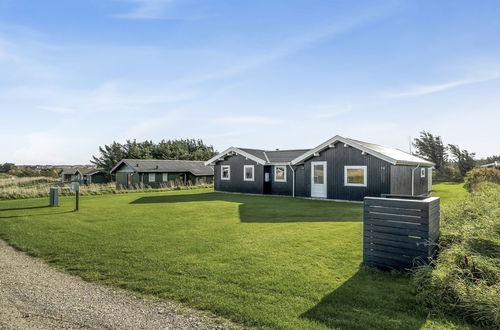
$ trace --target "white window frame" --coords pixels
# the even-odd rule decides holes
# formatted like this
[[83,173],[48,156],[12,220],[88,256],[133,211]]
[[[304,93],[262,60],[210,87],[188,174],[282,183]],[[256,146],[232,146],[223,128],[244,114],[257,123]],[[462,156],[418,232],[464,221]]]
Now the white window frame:
[[168,182],[168,173],[162,173],[162,182]]
[[[243,180],[246,181],[254,181],[254,165],[244,165],[243,170]],[[251,168],[252,170],[252,178],[246,178],[246,170],[247,168]]]
[[[275,165],[274,168],[274,181],[277,182],[286,182],[287,180],[287,166],[285,165]],[[277,175],[276,174],[277,168],[284,168],[284,179],[277,179]]]
[[156,173],[148,173],[148,182],[155,182],[156,178]]
[[[344,184],[345,186],[362,187],[366,187],[367,185],[367,166],[344,166]],[[347,173],[349,169],[363,169],[364,173],[364,183],[362,184],[352,183],[348,183],[348,178]]]
[[425,178],[426,176],[426,170],[428,169],[424,168],[421,168],[421,172],[420,176],[421,178]]
[[[220,173],[221,180],[230,180],[231,171],[230,169],[230,165],[221,165],[221,175]],[[223,173],[225,168],[229,169],[228,170],[228,177],[226,178],[224,178]]]

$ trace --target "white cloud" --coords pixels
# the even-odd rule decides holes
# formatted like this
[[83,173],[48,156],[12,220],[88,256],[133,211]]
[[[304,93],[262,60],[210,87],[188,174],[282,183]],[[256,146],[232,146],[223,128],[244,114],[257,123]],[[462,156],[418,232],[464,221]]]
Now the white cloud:
[[311,116],[316,119],[329,119],[334,118],[352,111],[352,106],[351,104],[347,104],[347,105],[339,107],[338,106],[326,105],[320,105],[312,106],[310,107],[311,111]]
[[223,117],[215,118],[214,121],[219,124],[228,125],[270,125],[274,124],[278,122],[278,118],[269,117],[265,116],[225,116]]
[[126,0],[126,2],[133,3],[135,6],[131,11],[119,14],[113,15],[118,18],[135,19],[158,19],[165,18],[166,13],[169,5],[170,5],[175,1],[171,0]]
[[393,98],[408,97],[421,96],[439,92],[463,86],[473,84],[485,82],[493,80],[500,78],[500,73],[495,74],[488,74],[487,76],[472,78],[468,78],[460,79],[439,84],[429,85],[421,85],[412,87],[406,90],[386,93],[383,93],[382,96],[386,98]]
[[66,163],[69,155],[67,154],[68,148],[66,144],[67,139],[62,139],[59,137],[48,132],[33,132],[24,136],[20,139],[21,145],[13,154],[11,159],[20,164],[59,164]]
[[69,108],[62,107],[46,106],[39,106],[38,108],[42,110],[43,110],[59,114],[69,114],[74,113],[74,110]]

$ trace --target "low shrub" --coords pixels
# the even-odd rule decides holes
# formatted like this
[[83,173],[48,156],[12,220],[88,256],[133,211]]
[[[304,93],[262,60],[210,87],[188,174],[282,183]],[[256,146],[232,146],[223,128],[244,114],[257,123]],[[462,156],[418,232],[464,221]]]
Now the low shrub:
[[[76,193],[66,188],[69,184],[63,186],[59,180],[55,180],[51,178],[38,177],[30,178],[21,178],[11,177],[13,178],[0,179],[0,200],[6,200],[32,198],[45,197],[49,197],[49,188],[58,186],[60,196],[74,195]],[[115,194],[121,194],[133,192],[154,192],[176,190],[180,190],[213,187],[209,184],[189,185],[162,185],[158,188],[154,188],[146,185],[137,186],[132,189],[123,189],[117,188],[115,183],[110,183],[106,184],[102,184],[80,185],[80,196],[94,195]]]
[[500,170],[493,168],[475,168],[467,173],[465,179],[465,184],[464,186],[469,192],[475,190],[478,185],[484,182],[490,182],[500,184]]
[[419,268],[414,274],[413,280],[416,285],[418,300],[438,313],[445,313],[458,315],[479,325],[500,328],[500,185],[489,183],[484,183],[476,186],[475,190],[464,199],[450,205],[444,205],[441,216],[441,226],[440,253],[432,265]]

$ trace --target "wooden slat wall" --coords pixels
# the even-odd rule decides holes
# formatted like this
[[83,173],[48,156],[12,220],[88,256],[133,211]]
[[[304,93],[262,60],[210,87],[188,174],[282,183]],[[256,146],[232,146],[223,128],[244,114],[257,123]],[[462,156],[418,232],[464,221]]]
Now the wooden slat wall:
[[366,197],[364,201],[363,258],[363,265],[385,269],[397,269],[401,270],[410,269],[416,266],[428,263],[436,250],[436,245],[439,235],[439,209],[440,201],[438,197],[431,197],[420,200],[396,198],[386,198]]

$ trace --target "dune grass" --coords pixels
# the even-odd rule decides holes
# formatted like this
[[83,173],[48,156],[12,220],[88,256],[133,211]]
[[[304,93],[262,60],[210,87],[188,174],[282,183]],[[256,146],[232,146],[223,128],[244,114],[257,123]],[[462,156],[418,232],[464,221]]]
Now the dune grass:
[[72,212],[73,199],[63,196],[59,208],[46,207],[46,199],[0,201],[0,236],[16,247],[43,258],[54,265],[88,280],[124,289],[136,294],[181,302],[189,306],[210,311],[244,325],[263,328],[318,329],[338,328],[347,329],[371,328],[375,329],[468,328],[464,324],[451,320],[430,317],[425,309],[417,304],[409,276],[397,273],[387,273],[361,267],[362,253],[362,204],[295,199],[284,197],[235,195],[216,193],[209,189],[156,193],[133,193],[121,195],[87,196],[82,198],[80,212]]

